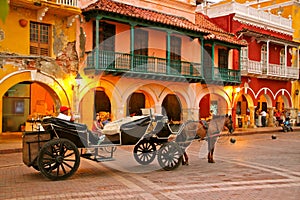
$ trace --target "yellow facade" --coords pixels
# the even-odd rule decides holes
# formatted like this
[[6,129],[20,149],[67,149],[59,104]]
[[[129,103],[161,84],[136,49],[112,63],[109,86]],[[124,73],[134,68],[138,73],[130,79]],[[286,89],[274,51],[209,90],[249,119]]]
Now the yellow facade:
[[[28,113],[14,114],[3,114],[3,111],[13,109],[13,105],[8,104],[8,99],[15,99],[14,95],[10,98],[10,92],[18,89],[13,89],[19,84],[28,84],[28,88],[32,84],[31,88],[40,88],[41,92],[31,92],[31,97],[30,114],[35,113],[39,115],[53,114],[57,113],[58,105],[66,105],[72,107],[73,105],[74,84],[75,84],[74,78],[78,69],[78,65],[75,60],[69,64],[65,62],[70,58],[64,58],[70,56],[65,52],[70,52],[70,47],[74,47],[72,50],[76,48],[75,44],[76,38],[76,21],[82,11],[75,4],[69,5],[61,5],[55,1],[41,1],[37,4],[30,0],[11,0],[9,3],[9,12],[5,21],[0,20],[0,97],[0,134],[4,125],[8,124],[12,117],[15,119],[15,123],[19,123],[18,119],[22,120],[26,119]],[[30,23],[45,24],[50,29],[47,33],[49,37],[47,46],[49,54],[47,56],[39,54],[32,54],[30,51],[30,35],[31,29]],[[26,102],[27,97],[14,91],[15,95],[19,95],[17,99],[22,99]],[[78,2],[77,1],[68,1],[71,3]],[[41,30],[40,37],[44,34]]]

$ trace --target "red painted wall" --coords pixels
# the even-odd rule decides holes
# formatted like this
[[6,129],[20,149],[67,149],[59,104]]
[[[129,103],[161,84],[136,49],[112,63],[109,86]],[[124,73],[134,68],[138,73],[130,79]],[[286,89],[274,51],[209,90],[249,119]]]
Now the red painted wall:
[[[260,79],[253,77],[242,77],[242,84],[240,85],[244,85],[244,82],[247,82],[250,88],[254,91],[255,95],[257,94],[260,89],[264,87],[268,88],[272,91],[274,95],[281,89],[285,89],[290,92],[292,87],[292,85],[290,81],[284,81],[265,79]],[[251,92],[249,92],[249,93],[254,101],[254,104],[256,104],[256,100],[254,96],[253,96]],[[273,106],[275,106],[275,103],[277,99],[273,100],[272,98],[273,101]],[[271,98],[273,97],[270,93],[269,95]],[[260,96],[259,94],[258,96]]]
[[200,118],[205,118],[209,117],[210,113],[210,95],[208,94],[204,96],[201,100],[199,104],[200,110]]
[[237,70],[241,68],[240,67],[239,64],[240,66],[239,59],[240,59],[238,50],[236,49],[234,49],[233,52],[233,69]]

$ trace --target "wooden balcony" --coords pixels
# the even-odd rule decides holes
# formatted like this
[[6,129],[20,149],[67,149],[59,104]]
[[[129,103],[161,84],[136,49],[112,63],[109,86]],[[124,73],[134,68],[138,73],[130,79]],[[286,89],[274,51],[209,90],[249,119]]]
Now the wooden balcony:
[[61,16],[66,17],[67,17],[68,25],[69,26],[74,22],[75,18],[79,16],[81,14],[81,10],[78,5],[78,0],[10,0],[9,3],[10,5],[29,9],[30,10],[35,10],[36,12],[37,17],[37,21],[43,21],[44,16],[48,15],[49,14],[54,14],[61,17]]
[[53,2],[60,5],[70,6],[77,7],[78,5],[78,0],[47,0],[45,1],[52,2]]
[[259,77],[273,79],[296,80],[299,78],[299,69],[298,69],[294,67],[287,67],[280,65],[276,64],[272,64],[270,63],[269,65],[262,63],[258,61],[248,60],[243,60],[241,65],[242,73],[243,76],[253,75]]
[[203,75],[201,63],[187,62],[188,61],[169,60],[162,58],[139,55],[133,55],[126,53],[122,53],[106,51],[99,51],[99,54],[97,51],[93,51],[88,54],[87,61],[87,65],[84,72],[88,74],[93,73],[97,74],[101,73],[131,77],[160,80],[169,81],[173,81],[188,82],[192,83],[199,82],[204,83],[208,81],[223,81],[227,84],[235,84],[240,82],[240,72],[236,70],[222,69],[218,70],[214,70],[214,72],[204,77]]

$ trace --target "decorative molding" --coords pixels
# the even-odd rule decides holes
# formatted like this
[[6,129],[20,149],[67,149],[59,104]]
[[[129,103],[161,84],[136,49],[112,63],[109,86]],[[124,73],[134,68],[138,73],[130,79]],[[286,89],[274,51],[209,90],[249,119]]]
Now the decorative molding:
[[47,7],[46,7],[39,9],[37,12],[37,19],[38,21],[42,21],[44,16],[45,16],[45,15],[49,8]]
[[68,28],[72,26],[72,24],[76,21],[74,20],[80,16],[78,15],[74,15],[67,17],[67,26]]

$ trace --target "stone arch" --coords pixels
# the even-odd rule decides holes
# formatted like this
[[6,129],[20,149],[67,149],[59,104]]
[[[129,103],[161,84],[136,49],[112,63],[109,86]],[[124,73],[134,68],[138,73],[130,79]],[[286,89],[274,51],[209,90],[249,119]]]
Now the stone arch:
[[202,88],[196,92],[196,100],[194,103],[194,107],[198,109],[198,114],[201,110],[199,109],[201,109],[199,105],[200,105],[201,100],[207,95],[216,95],[221,98],[225,100],[224,101],[226,105],[226,111],[224,110],[219,113],[220,114],[225,114],[225,112],[227,113],[232,108],[231,101],[230,97],[229,97],[227,92],[222,88],[224,87],[212,86],[208,86],[210,87],[206,87]]
[[[92,125],[94,117],[94,104],[90,103],[95,101],[94,100],[95,90],[103,90],[108,97],[110,101],[111,105],[111,108],[119,108],[123,106],[119,104],[122,102],[122,98],[120,92],[116,87],[115,89],[114,83],[108,80],[104,79],[94,80],[96,79],[84,79],[85,81],[84,87],[80,87],[79,95],[80,113],[80,119],[89,125]],[[112,109],[111,114],[112,120],[115,120],[120,114],[123,115],[123,110]]]
[[278,90],[274,96],[274,100],[276,103],[276,101],[280,96],[283,100],[284,102],[284,105],[287,105],[287,108],[291,108],[293,107],[293,103],[291,95],[286,89],[281,89],[279,90]]
[[[53,77],[45,73],[39,72],[36,70],[21,70],[9,74],[1,79],[0,82],[0,93],[1,97],[3,96],[8,89],[17,84],[25,81],[41,83],[45,89],[51,91],[50,93],[54,99],[54,101],[56,105],[56,109],[58,109],[60,105],[66,105],[70,107],[71,107],[71,102],[69,96],[68,91],[64,89],[62,85]],[[4,113],[0,112],[0,130],[2,133],[2,118]],[[2,103],[2,98],[1,98],[0,103],[0,110],[4,110],[2,108],[3,101]]]
[[258,99],[261,95],[266,99],[268,107],[272,106],[273,104],[274,94],[269,88],[263,87],[265,88],[262,88],[258,91],[256,95],[256,96],[257,101]]

